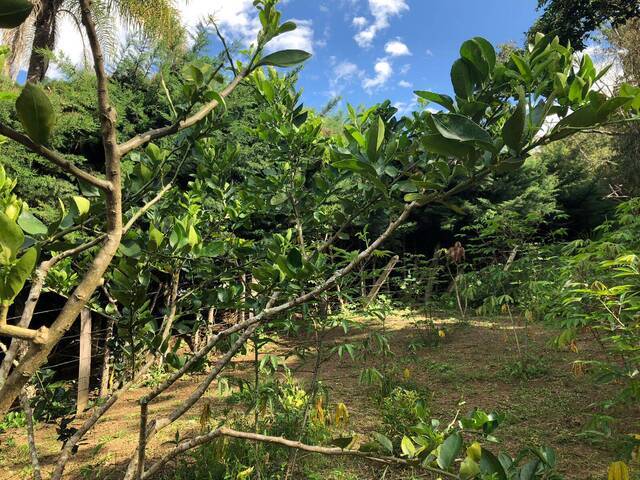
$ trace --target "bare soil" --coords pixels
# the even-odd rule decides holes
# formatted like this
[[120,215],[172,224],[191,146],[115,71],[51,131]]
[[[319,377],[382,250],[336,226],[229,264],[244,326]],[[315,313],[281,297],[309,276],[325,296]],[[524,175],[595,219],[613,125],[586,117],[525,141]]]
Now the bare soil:
[[[602,411],[600,403],[615,396],[616,385],[595,385],[589,375],[577,375],[571,366],[576,359],[600,355],[598,345],[586,332],[577,340],[578,353],[557,349],[552,343],[554,332],[543,326],[534,324],[524,329],[520,320],[515,331],[509,318],[473,318],[463,323],[445,316],[435,318],[438,327],[447,333],[435,345],[410,348],[421,337],[412,322],[422,317],[409,311],[396,313],[386,321],[390,335],[394,369],[401,372],[408,368],[415,387],[428,392],[432,416],[448,423],[458,411],[465,413],[476,407],[505,414],[506,420],[496,434],[502,442],[499,447],[514,454],[523,446],[545,444],[556,449],[561,472],[569,479],[592,480],[605,478],[607,465],[616,458],[615,447],[580,435],[592,415]],[[140,388],[127,393],[86,437],[73,461],[69,464],[65,478],[103,480],[120,478],[127,459],[136,445],[139,407],[136,402],[149,389]],[[319,377],[329,389],[331,405],[343,402],[349,407],[351,429],[363,436],[379,428],[380,409],[373,390],[360,384],[358,380],[363,364],[335,355],[322,365]],[[389,480],[411,478],[411,472],[383,468],[357,460],[315,458],[313,466],[322,480],[381,479]],[[0,436],[0,480],[30,479],[29,455],[24,429],[11,429]],[[198,430],[201,407],[197,404],[189,413],[154,439],[147,456],[152,459],[159,457],[172,446],[168,443],[178,431],[183,439]],[[195,375],[181,380],[150,407],[151,418],[161,412],[167,413],[187,397],[202,377]],[[37,429],[37,442],[44,471],[50,471],[61,445],[57,438],[55,425],[40,425]],[[640,408],[636,404],[607,410],[606,414],[618,419],[614,426],[622,433],[640,433]],[[521,346],[535,359],[530,379],[513,374],[518,356],[514,335],[517,331]],[[313,358],[301,363],[292,358],[289,365],[302,383],[308,382],[313,366]],[[250,377],[252,353],[234,360],[232,375]],[[214,412],[224,410],[215,382],[204,397]],[[340,328],[331,334],[331,342],[356,341],[366,335],[365,330],[350,333],[346,339]],[[286,339],[277,347],[282,353],[300,339]],[[636,463],[631,469],[637,473],[640,468]],[[299,474],[297,478],[311,478],[306,474]],[[163,478],[172,478],[166,471]]]

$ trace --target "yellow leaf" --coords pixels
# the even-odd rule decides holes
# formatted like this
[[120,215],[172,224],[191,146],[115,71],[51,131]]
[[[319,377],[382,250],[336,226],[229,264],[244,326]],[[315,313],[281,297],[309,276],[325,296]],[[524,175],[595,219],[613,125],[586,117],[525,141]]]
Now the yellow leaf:
[[608,480],[629,480],[629,470],[627,464],[621,461],[617,461],[619,462],[614,462],[610,464],[608,471]]

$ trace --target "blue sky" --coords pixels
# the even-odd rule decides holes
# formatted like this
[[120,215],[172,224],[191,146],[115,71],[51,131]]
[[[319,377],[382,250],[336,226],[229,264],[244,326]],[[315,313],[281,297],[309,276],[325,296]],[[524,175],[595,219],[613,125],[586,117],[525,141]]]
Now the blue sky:
[[[297,30],[278,37],[271,44],[270,49],[300,48],[314,53],[301,75],[301,85],[304,89],[304,102],[319,109],[334,95],[341,95],[348,103],[370,105],[388,98],[405,114],[415,106],[413,89],[450,93],[449,71],[452,63],[457,57],[460,44],[473,36],[483,36],[496,45],[511,41],[521,44],[528,29],[538,15],[535,8],[538,0],[280,0],[284,19],[295,19],[299,26]],[[227,38],[247,45],[255,38],[260,26],[252,0],[175,0],[185,25],[190,29],[210,16],[214,18]],[[81,64],[86,55],[80,34],[70,18],[62,17],[56,49],[62,50],[71,61]],[[126,38],[126,27],[120,26],[119,37]],[[57,70],[53,67],[49,73],[55,75]]]
[[458,49],[463,41],[474,36],[483,36],[496,45],[510,41],[522,43],[526,31],[538,15],[534,0],[290,0],[282,6],[284,18],[300,20],[299,46],[313,49],[314,56],[307,64],[301,76],[301,85],[304,89],[304,100],[309,106],[322,107],[332,95],[340,94],[349,103],[370,105],[388,98],[403,110],[412,109],[413,89],[432,90],[444,93],[450,92],[449,71],[452,62],[459,56]]

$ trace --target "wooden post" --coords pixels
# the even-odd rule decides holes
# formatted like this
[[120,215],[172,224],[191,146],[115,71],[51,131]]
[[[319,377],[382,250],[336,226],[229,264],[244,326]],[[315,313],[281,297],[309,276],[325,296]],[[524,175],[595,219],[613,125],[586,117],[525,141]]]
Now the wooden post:
[[86,409],[88,402],[91,366],[91,313],[89,309],[85,308],[81,311],[81,323],[79,365],[77,401],[77,409],[76,414],[79,415]]
[[375,299],[384,283],[387,279],[396,264],[399,260],[399,256],[397,255],[393,257],[385,267],[383,271],[375,283],[371,290],[367,296],[365,301],[365,305],[368,305]]

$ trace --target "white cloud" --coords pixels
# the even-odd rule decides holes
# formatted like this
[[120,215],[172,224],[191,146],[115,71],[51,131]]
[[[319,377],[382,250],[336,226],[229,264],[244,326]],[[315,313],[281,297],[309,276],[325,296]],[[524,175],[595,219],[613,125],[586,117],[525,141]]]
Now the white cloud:
[[371,78],[365,78],[362,84],[363,88],[369,92],[386,84],[387,81],[389,80],[393,73],[393,69],[391,64],[386,58],[382,58],[377,61],[374,67],[375,76]]
[[431,49],[426,49],[425,53],[426,53],[427,56],[432,56],[434,55]]
[[411,55],[410,51],[406,44],[399,40],[393,40],[388,42],[385,46],[385,52],[392,56],[404,56]]
[[400,73],[401,75],[405,75],[409,72],[411,68],[411,64],[404,64],[401,68]]
[[299,49],[304,50],[310,53],[314,53],[314,32],[311,20],[306,20],[292,19],[297,25],[296,30],[283,34],[273,39],[268,45],[268,49],[271,51],[276,51],[286,49]]
[[333,67],[331,77],[329,81],[330,87],[329,91],[327,93],[329,97],[334,97],[340,95],[343,90],[351,83],[355,80],[363,77],[364,73],[357,65],[347,60],[341,61],[340,63],[336,63],[335,57],[330,57],[330,63]]
[[357,16],[359,17],[354,17],[352,23],[355,26],[359,28],[362,28],[366,26],[368,22],[366,18],[361,16]]
[[[210,15],[216,21],[222,32],[229,40],[237,40],[247,46],[254,41],[260,29],[260,24],[256,10],[253,6],[253,0],[177,0],[176,5],[181,13],[182,20],[188,30],[193,31],[198,24],[207,20]],[[65,15],[61,20],[58,26],[59,34],[55,51],[62,52],[73,64],[83,64],[85,53],[82,37],[75,23]],[[295,20],[298,25],[297,29],[275,38],[269,45],[269,50],[288,48],[302,49],[312,53],[314,44],[314,32],[312,22],[308,20]],[[123,44],[128,32],[122,22],[118,22],[118,37]],[[50,75],[54,76],[60,73],[52,67]]]
[[333,70],[334,74],[334,79],[337,81],[343,79],[350,79],[359,74],[360,70],[357,65],[351,62],[347,61],[343,61],[335,66]]
[[413,86],[413,84],[412,83],[405,80],[401,80],[398,84],[400,87],[405,88],[412,88]]
[[[406,0],[368,0],[369,8],[374,21],[365,29],[366,22],[356,26],[361,30],[353,37],[359,46],[365,48],[370,47],[378,32],[389,27],[391,17],[397,16],[401,15],[404,11],[409,10]],[[364,17],[355,17],[359,19]]]
[[401,117],[402,116],[406,116],[417,109],[418,105],[416,100],[413,99],[409,102],[397,102],[392,106],[398,110],[397,115]]

